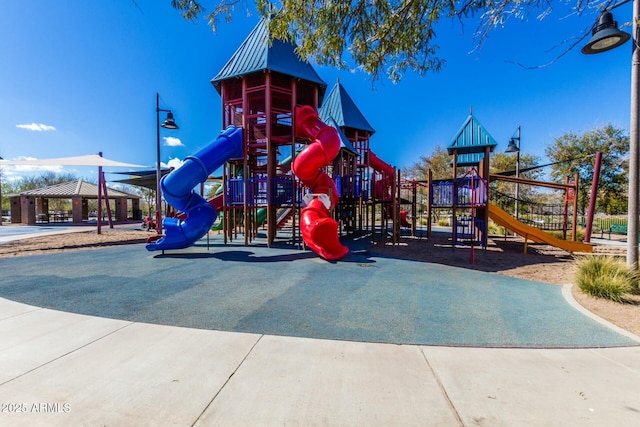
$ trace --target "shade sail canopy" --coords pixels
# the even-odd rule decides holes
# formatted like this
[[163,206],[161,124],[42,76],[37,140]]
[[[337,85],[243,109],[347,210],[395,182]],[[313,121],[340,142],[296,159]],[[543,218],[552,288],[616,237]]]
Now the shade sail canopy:
[[13,165],[50,166],[78,166],[129,167],[133,167],[138,168],[147,166],[114,161],[95,154],[82,156],[47,159],[12,160],[0,160],[0,165]]
[[[151,170],[147,171],[123,172],[116,172],[116,174],[128,174],[130,178],[119,180],[112,180],[111,182],[122,184],[138,186],[148,188],[155,191],[156,190],[157,176],[155,170]],[[209,176],[205,182],[211,182],[222,183],[222,177]],[[169,169],[163,169],[161,172],[161,178],[172,171]]]

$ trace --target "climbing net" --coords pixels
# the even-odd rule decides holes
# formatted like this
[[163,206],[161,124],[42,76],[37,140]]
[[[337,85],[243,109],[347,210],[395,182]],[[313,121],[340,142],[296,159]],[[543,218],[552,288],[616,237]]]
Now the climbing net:
[[[542,203],[527,199],[522,198],[518,199],[495,190],[491,190],[491,196],[492,202],[502,209],[517,217],[520,222],[536,227],[543,230],[564,230],[571,229],[571,223],[567,218],[572,212],[572,208],[562,203],[553,204],[551,203]],[[516,212],[516,200],[517,202],[517,215]]]

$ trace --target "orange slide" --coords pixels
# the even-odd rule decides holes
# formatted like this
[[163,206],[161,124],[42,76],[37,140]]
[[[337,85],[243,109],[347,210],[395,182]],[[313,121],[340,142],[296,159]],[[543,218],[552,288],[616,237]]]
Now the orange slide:
[[584,252],[589,253],[593,252],[593,245],[578,242],[559,239],[535,227],[530,226],[519,221],[493,203],[489,203],[489,216],[495,223],[511,230],[526,239],[539,243],[545,243],[559,248],[569,252]]
[[[337,187],[331,177],[323,171],[322,167],[329,165],[338,153],[340,148],[340,139],[336,129],[325,124],[319,119],[317,111],[310,106],[296,107],[296,123],[295,130],[296,136],[309,138],[313,141],[296,156],[292,164],[292,171],[311,191],[313,198],[301,212],[301,234],[306,245],[320,256],[330,261],[337,261],[348,254],[349,249],[341,244],[338,238],[338,224],[330,215],[330,209],[334,208],[338,199]],[[325,198],[330,202],[328,207],[323,202]]]

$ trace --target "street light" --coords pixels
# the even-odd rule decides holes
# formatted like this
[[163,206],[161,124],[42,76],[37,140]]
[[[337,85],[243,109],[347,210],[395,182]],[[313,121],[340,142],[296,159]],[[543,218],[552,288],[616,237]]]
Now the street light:
[[[520,153],[521,129],[518,125],[517,132],[517,136],[510,139],[508,146],[505,152],[509,153],[516,152],[516,178],[519,178],[520,174]],[[520,183],[516,182],[515,193],[515,218],[519,220],[519,184]]]
[[617,21],[613,21],[613,14],[606,9],[600,16],[597,23],[592,30],[592,37],[588,43],[580,50],[585,54],[591,54],[604,52],[615,48],[623,44],[630,39],[630,34],[619,30]]
[[[629,165],[628,214],[627,249],[627,266],[633,269],[638,269],[638,246],[639,198],[638,200],[640,166],[639,161],[639,149],[640,135],[639,131],[640,105],[639,87],[640,79],[640,51],[637,45],[638,24],[637,20],[640,15],[640,1],[634,0],[633,5],[632,29],[633,39],[631,69],[631,85]],[[593,54],[607,51],[623,44],[632,37],[628,34],[617,29],[617,22],[613,20],[613,16],[610,11],[632,0],[624,0],[619,3],[605,9],[592,31],[592,38],[582,49],[583,54]]]
[[[160,185],[161,175],[160,134],[160,127],[168,129],[179,129],[178,125],[175,122],[172,111],[167,109],[161,109],[159,106],[159,102],[160,98],[158,93],[156,93],[156,133],[157,137],[156,146],[156,190],[155,199],[156,209],[155,214],[156,230],[158,235],[162,234],[161,217],[161,212],[160,208],[161,202],[161,190]],[[160,125],[160,112],[166,112],[167,116],[164,122]]]

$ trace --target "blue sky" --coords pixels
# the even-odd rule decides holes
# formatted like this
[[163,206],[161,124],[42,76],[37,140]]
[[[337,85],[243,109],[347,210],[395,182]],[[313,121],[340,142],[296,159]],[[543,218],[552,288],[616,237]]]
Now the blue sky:
[[[183,19],[167,0],[139,0],[132,2],[23,0],[4,3],[0,23],[0,154],[4,159],[65,157],[99,153],[110,159],[154,167],[156,142],[155,93],[160,93],[162,108],[171,108],[180,127],[177,131],[162,130],[163,143],[161,156],[164,163],[190,155],[214,140],[221,130],[221,100],[210,82],[257,23],[259,16],[237,12],[232,23],[221,23],[215,35],[202,18],[196,25]],[[522,129],[522,152],[544,157],[544,148],[563,133],[587,131],[608,123],[629,130],[631,43],[600,55],[581,55],[582,43],[551,66],[527,70],[512,62],[533,66],[548,63],[563,51],[564,47],[549,49],[591,27],[598,12],[579,17],[560,10],[543,20],[512,21],[492,32],[482,49],[473,52],[475,23],[471,19],[462,27],[458,21],[444,21],[438,31],[439,55],[448,62],[441,72],[418,76],[409,72],[398,85],[382,79],[373,86],[367,75],[315,66],[317,71],[330,87],[339,79],[376,131],[370,143],[374,153],[397,168],[413,164],[422,155],[429,155],[436,145],[448,146],[473,107],[474,115],[499,143],[497,150],[502,152],[519,125]],[[613,11],[620,24],[631,19],[630,3]],[[4,166],[2,175],[9,180],[32,172]],[[64,169],[95,180],[95,171],[88,168]]]

